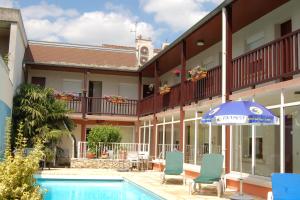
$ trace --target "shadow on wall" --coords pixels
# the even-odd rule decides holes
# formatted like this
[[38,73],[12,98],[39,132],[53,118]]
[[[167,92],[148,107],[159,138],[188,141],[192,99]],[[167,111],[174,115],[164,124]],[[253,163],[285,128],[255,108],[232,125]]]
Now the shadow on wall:
[[1,99],[0,102],[0,158],[3,158],[5,147],[5,134],[6,122],[6,118],[11,116],[11,108],[9,108]]

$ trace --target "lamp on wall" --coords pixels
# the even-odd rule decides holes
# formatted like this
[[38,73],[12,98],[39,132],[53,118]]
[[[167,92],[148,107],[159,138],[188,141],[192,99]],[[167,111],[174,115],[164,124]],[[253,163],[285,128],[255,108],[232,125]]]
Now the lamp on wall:
[[198,40],[196,43],[197,46],[204,46],[205,44],[203,40]]

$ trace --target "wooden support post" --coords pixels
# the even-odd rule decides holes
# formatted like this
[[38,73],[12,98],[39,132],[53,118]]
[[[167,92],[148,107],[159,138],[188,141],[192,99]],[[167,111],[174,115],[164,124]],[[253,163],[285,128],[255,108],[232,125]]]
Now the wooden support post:
[[155,61],[154,72],[155,87],[154,88],[154,98],[153,103],[154,115],[156,114],[158,110],[157,107],[157,96],[159,92],[159,74],[158,76],[159,68],[159,62],[157,61]]
[[184,142],[183,144],[184,138],[184,123],[185,113],[183,109],[185,101],[185,97],[184,93],[185,89],[186,73],[186,42],[184,41],[182,41],[181,46],[181,77],[180,96],[180,145],[179,150],[182,151],[183,151],[184,147],[183,149]]
[[81,125],[81,140],[82,142],[86,141],[86,125],[87,124],[83,123]]
[[141,99],[142,85],[142,72],[139,72],[138,85],[138,107],[137,109],[138,113],[137,111],[138,118],[140,117],[141,113],[140,103]]
[[88,85],[87,78],[87,70],[84,70],[84,79],[83,88],[82,103],[82,118],[85,119],[86,119],[87,107],[87,89]]

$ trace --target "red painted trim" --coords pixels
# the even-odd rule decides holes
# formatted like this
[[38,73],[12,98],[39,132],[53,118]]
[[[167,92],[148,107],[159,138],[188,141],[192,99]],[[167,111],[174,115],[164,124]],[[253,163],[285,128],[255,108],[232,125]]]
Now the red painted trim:
[[[272,191],[272,189],[270,188],[254,185],[253,184],[243,183],[243,192],[248,194],[251,195],[258,196],[266,199],[267,197],[268,192]],[[240,183],[238,181],[230,180],[227,179],[227,187],[237,189],[239,192]]]
[[86,124],[81,124],[81,141],[86,141]]
[[84,125],[103,125],[107,124],[117,126],[134,126],[135,124],[134,122],[118,121],[101,120],[94,120],[78,119],[73,119],[74,123]]

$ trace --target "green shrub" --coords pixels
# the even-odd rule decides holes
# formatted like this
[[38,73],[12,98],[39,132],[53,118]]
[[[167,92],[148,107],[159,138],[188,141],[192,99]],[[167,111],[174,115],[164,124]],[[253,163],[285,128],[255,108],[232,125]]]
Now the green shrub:
[[96,153],[96,145],[100,142],[107,144],[105,143],[116,143],[120,142],[122,138],[120,133],[120,129],[117,127],[116,127],[109,125],[101,125],[103,126],[99,126],[92,128],[87,137],[87,140],[90,152]]
[[16,147],[13,157],[10,145],[11,125],[9,120],[7,124],[6,135],[6,141],[5,160],[0,163],[0,199],[6,199],[11,200],[15,199],[22,200],[42,200],[42,192],[41,188],[37,185],[33,176],[39,169],[39,162],[43,155],[42,149],[42,145],[41,140],[37,142],[33,150],[28,155],[24,155],[24,151],[26,147],[27,139],[24,138],[22,131],[24,125],[20,124],[19,129],[16,140]]

